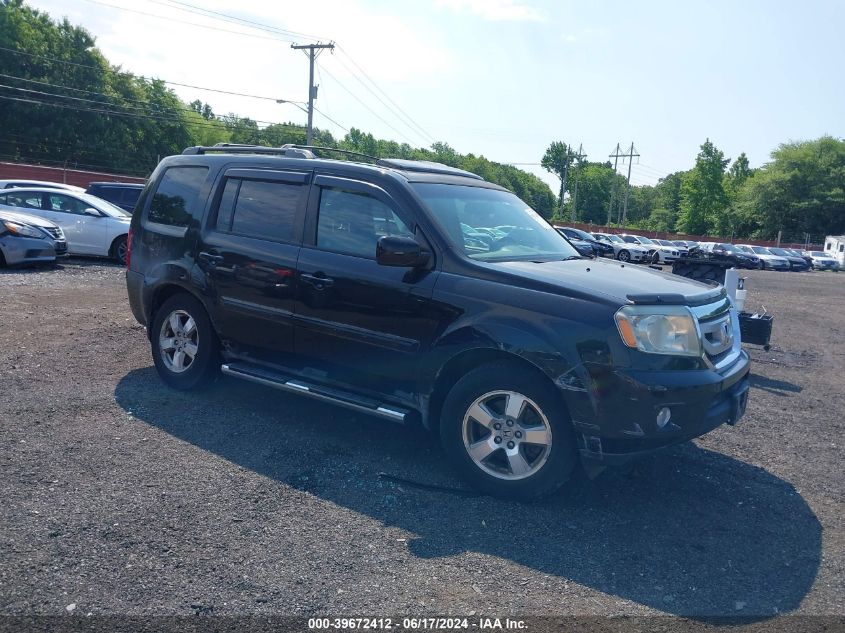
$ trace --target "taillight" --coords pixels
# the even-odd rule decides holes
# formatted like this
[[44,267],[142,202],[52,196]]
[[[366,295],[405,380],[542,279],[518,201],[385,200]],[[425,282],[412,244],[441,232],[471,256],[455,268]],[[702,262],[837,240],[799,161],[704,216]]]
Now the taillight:
[[131,228],[130,228],[127,235],[126,258],[125,256],[126,267],[128,268],[130,267],[132,247],[132,235],[133,233]]

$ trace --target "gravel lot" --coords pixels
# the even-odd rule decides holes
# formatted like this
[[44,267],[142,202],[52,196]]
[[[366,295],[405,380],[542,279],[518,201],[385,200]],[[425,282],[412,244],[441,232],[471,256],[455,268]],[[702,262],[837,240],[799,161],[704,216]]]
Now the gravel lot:
[[120,268],[99,261],[71,260],[58,269],[0,270],[0,417],[5,445],[0,455],[0,614],[194,614],[403,615],[446,614],[750,616],[769,619],[780,614],[845,615],[845,542],[842,445],[845,394],[845,274],[749,272],[749,308],[764,304],[776,317],[772,351],[752,350],[754,380],[747,416],[738,428],[723,427],[698,440],[649,458],[629,473],[610,472],[542,502],[524,505],[406,485],[379,473],[434,485],[458,486],[436,446],[414,433],[348,411],[223,377],[205,394],[183,394],[166,389],[155,375],[143,329],[131,318]]

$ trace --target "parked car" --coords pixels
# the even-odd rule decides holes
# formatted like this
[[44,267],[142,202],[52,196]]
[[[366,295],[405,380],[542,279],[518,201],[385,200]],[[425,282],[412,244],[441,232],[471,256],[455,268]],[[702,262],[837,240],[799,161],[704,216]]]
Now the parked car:
[[67,240],[70,255],[110,256],[121,263],[125,261],[130,214],[106,201],[87,194],[39,187],[11,189],[0,191],[0,209],[20,211],[47,219],[63,228]]
[[593,233],[594,237],[599,241],[609,244],[614,250],[615,258],[620,261],[637,263],[649,261],[649,251],[637,244],[629,244],[615,234]]
[[41,187],[55,189],[60,189],[80,193],[85,192],[84,188],[72,185],[47,181],[33,180],[13,180],[0,180],[0,189],[5,189],[27,187]]
[[653,239],[652,241],[660,245],[668,247],[677,250],[680,257],[687,257],[689,254],[689,248],[685,245],[679,245],[674,242],[670,240],[658,239]]
[[760,260],[762,269],[776,270],[781,271],[789,271],[791,268],[789,260],[787,258],[775,255],[765,247],[752,245],[738,244],[734,245],[740,250],[752,254],[757,255]]
[[810,266],[802,256],[797,256],[790,253],[785,248],[775,247],[769,247],[768,250],[774,255],[785,258],[789,261],[791,270],[801,272],[809,270]]
[[577,251],[581,256],[591,258],[598,256],[593,248],[592,243],[582,239],[569,236],[562,228],[556,228],[557,232],[565,238]]
[[649,238],[642,236],[626,234],[618,236],[626,242],[640,245],[647,250],[652,262],[655,263],[667,264],[673,262],[681,256],[678,247],[670,246],[665,246],[655,242]]
[[136,203],[145,185],[138,183],[114,182],[91,182],[86,190],[86,193],[96,196],[109,202],[131,213],[134,209]]
[[0,209],[0,266],[36,263],[51,263],[67,255],[67,243],[61,228],[52,222],[39,217],[23,213],[12,212]]
[[[308,148],[221,147],[189,149],[158,164],[133,213],[126,280],[131,311],[147,329],[155,368],[166,385],[189,390],[211,381],[219,373],[322,400],[403,424],[420,424],[439,435],[447,458],[470,483],[487,494],[525,499],[549,493],[564,483],[579,460],[592,474],[649,450],[685,441],[743,416],[748,396],[749,358],[740,345],[739,321],[724,288],[602,259],[584,261],[552,226],[511,192],[468,172],[430,162],[372,158],[373,164],[319,159]],[[514,227],[485,252],[467,248],[461,222],[473,227]],[[396,228],[390,233],[377,232],[375,218],[389,217]],[[298,421],[279,427],[296,442]],[[371,430],[365,442],[377,442],[379,431]]]
[[674,240],[673,243],[678,246],[682,246],[687,248],[690,253],[693,253],[700,248],[699,242],[691,240]]
[[705,252],[712,253],[733,263],[735,267],[745,269],[759,269],[763,267],[759,256],[752,252],[748,252],[729,243],[707,242],[700,242],[700,251]]
[[813,261],[811,257],[796,249],[792,248],[787,248],[783,250],[785,250],[791,255],[797,257],[801,257],[806,262],[809,269],[813,269]]
[[839,268],[838,263],[830,254],[822,251],[805,251],[804,254],[810,257],[812,261],[812,267],[817,270],[831,270],[838,271]]
[[593,235],[585,231],[571,227],[561,227],[557,230],[563,233],[565,237],[582,240],[591,246],[595,256],[602,256],[611,258],[615,258],[615,252],[612,246],[606,242],[597,240]]

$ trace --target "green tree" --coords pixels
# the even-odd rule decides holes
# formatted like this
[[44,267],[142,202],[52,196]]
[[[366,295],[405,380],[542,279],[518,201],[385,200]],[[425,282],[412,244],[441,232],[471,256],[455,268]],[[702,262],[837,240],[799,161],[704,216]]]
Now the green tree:
[[559,215],[563,217],[565,191],[567,187],[567,173],[572,164],[574,156],[569,146],[565,142],[555,141],[550,144],[545,153],[541,161],[541,166],[561,180],[561,184],[558,205]]
[[707,139],[700,149],[694,168],[682,176],[681,197],[677,226],[680,231],[690,234],[705,234],[719,222],[719,216],[725,213],[729,202],[723,186],[724,169],[730,160]]
[[762,238],[775,238],[779,230],[792,235],[807,233],[818,235],[845,233],[845,141],[828,135],[815,140],[781,144],[772,154],[772,162],[756,172],[742,184],[738,197],[738,210],[750,227]]

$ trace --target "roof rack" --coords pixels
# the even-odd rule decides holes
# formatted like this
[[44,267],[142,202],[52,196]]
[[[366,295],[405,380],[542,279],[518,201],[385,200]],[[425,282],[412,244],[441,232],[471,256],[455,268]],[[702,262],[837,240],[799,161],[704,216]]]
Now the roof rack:
[[421,173],[433,173],[459,176],[482,180],[482,177],[474,173],[432,161],[380,158],[358,152],[328,147],[308,145],[286,144],[280,147],[269,147],[257,145],[222,143],[218,143],[213,146],[196,146],[186,148],[181,154],[186,155],[198,155],[215,152],[265,154],[279,155],[292,158],[299,158],[312,159],[317,158],[314,151],[332,152],[348,156],[366,159],[376,165],[392,169]]

